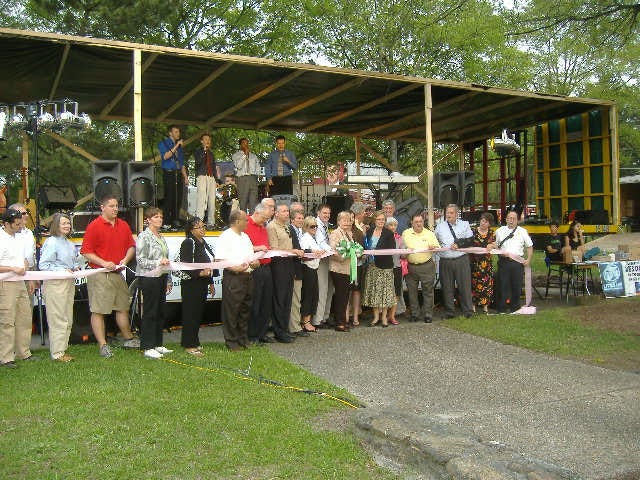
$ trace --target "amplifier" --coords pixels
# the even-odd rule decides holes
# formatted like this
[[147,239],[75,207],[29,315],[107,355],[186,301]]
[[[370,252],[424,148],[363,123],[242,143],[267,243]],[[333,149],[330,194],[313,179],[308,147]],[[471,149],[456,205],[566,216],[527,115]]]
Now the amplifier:
[[[77,235],[84,234],[89,223],[102,214],[98,211],[93,211],[91,212],[73,212],[71,216],[72,230],[72,234]],[[130,210],[120,210],[117,217],[124,220],[132,227],[131,219],[133,218]]]

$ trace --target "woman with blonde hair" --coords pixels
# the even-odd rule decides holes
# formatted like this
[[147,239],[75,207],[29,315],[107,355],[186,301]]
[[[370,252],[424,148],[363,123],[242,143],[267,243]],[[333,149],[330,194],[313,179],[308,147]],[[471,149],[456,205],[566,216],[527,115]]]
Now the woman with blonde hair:
[[[316,332],[317,330],[311,323],[312,316],[315,315],[319,299],[317,270],[320,262],[319,258],[315,258],[302,262],[303,267],[301,301],[301,307],[300,311],[301,315],[302,327],[306,332]],[[300,247],[307,253],[313,253],[318,256],[324,252],[319,246],[315,239],[315,235],[318,228],[316,218],[312,216],[307,216],[304,220],[302,228],[304,233],[300,242]]]
[[[346,316],[348,303],[352,285],[350,278],[350,257],[343,257],[340,253],[336,253],[330,257],[329,269],[334,288],[334,293],[332,303],[332,307],[336,324],[335,331],[346,332],[350,331]],[[352,213],[348,211],[343,211],[337,214],[338,227],[329,235],[329,244],[334,251],[337,251],[337,246],[343,242],[350,243],[354,242],[353,231],[352,233],[353,218]]]
[[[75,292],[75,279],[66,279],[44,280],[43,285],[43,292],[46,308],[46,315],[49,328],[49,339],[51,356],[53,360],[66,363],[72,361],[73,357],[66,353],[73,322],[73,308]],[[49,229],[51,235],[45,242],[42,247],[39,265],[40,270],[47,271],[73,271],[79,269],[77,247],[67,238],[71,231],[71,221],[68,215],[61,213],[54,213]]]

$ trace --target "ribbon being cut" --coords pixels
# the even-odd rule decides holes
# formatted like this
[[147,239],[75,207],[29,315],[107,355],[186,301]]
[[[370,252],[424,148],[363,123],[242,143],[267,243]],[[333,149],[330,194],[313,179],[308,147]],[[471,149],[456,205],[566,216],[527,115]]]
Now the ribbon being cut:
[[[357,258],[363,255],[392,255],[396,254],[405,255],[413,253],[446,251],[451,248],[415,249],[394,249],[364,250],[360,243],[343,240],[337,246],[337,253],[344,258],[350,258],[350,282],[357,281]],[[221,270],[228,267],[246,263],[247,265],[255,260],[263,258],[295,256],[295,254],[277,250],[271,250],[264,252],[257,252],[243,262],[217,261],[206,263],[193,263],[171,262],[166,266],[160,267],[148,273],[147,276],[155,276],[170,271],[204,269],[204,268]],[[72,271],[27,271],[23,276],[10,272],[0,274],[0,281],[23,281],[27,280],[40,281],[59,279],[71,279],[81,278],[103,272],[109,272],[106,268]],[[536,306],[531,306],[532,294],[532,278],[530,265],[525,265],[525,305],[514,314],[536,314]],[[469,254],[480,254],[505,255],[520,263],[525,263],[525,258],[499,250],[492,250],[488,252],[486,248],[478,247],[458,248],[457,250]],[[321,255],[306,253],[304,257],[313,258],[324,258],[332,255],[336,252],[325,252]],[[120,271],[126,267],[122,266],[114,271]]]

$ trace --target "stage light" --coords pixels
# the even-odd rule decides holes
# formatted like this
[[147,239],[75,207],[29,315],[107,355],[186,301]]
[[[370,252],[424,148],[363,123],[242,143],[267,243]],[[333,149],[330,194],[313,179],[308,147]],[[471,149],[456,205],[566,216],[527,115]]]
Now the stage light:
[[90,117],[85,113],[77,114],[78,106],[78,102],[67,100],[63,102],[62,107],[63,111],[59,115],[59,123],[66,128],[89,129],[92,123]]

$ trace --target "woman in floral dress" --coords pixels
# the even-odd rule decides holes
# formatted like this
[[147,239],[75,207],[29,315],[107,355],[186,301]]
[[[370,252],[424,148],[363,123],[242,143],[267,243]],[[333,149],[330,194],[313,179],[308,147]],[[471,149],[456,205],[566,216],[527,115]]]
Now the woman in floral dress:
[[[482,255],[471,254],[472,295],[475,312],[476,306],[481,307],[484,313],[488,313],[488,308],[492,301],[494,284],[493,279],[493,268],[492,257],[489,253]],[[491,228],[493,217],[489,212],[483,212],[480,218],[479,225],[473,228],[473,247],[487,247],[488,244],[495,242],[495,236]]]

